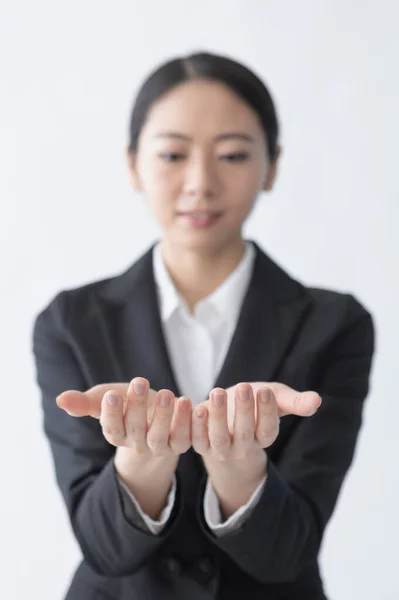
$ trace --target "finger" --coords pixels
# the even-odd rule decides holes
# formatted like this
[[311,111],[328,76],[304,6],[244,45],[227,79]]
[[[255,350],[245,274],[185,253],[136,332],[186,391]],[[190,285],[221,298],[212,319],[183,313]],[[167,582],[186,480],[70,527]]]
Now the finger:
[[321,405],[322,401],[321,397],[315,392],[311,391],[299,392],[286,386],[283,386],[289,388],[287,389],[277,390],[276,398],[278,410],[280,416],[285,416],[290,414],[305,417],[313,416]]
[[215,457],[221,460],[226,460],[230,451],[231,443],[231,438],[227,422],[227,396],[226,391],[221,388],[216,388],[211,392],[208,423],[208,431],[210,446]]
[[154,416],[154,412],[156,404],[157,398],[157,393],[154,389],[153,391],[150,387],[147,403],[147,432],[152,422]]
[[126,393],[129,383],[106,383],[94,386],[86,391],[67,390],[59,395],[56,399],[57,405],[71,415],[76,417],[89,416],[99,419],[101,414],[101,410],[102,400],[105,394],[109,391],[115,390],[123,395]]
[[135,450],[137,454],[143,454],[149,451],[147,443],[147,407],[149,391],[149,381],[143,378],[134,378],[131,382],[127,391],[127,397],[124,417],[126,436],[130,447]]
[[235,391],[235,408],[233,430],[233,447],[236,458],[242,458],[247,456],[250,450],[254,448],[255,434],[255,405],[252,387],[247,383],[243,383],[236,386]]
[[195,408],[192,412],[192,431],[191,433],[192,445],[195,451],[203,456],[208,451],[210,446],[208,430],[208,422],[209,414],[207,406],[203,403],[195,407]]
[[174,408],[174,402],[175,398],[172,392],[164,389],[159,391],[157,395],[153,419],[147,434],[147,443],[152,452],[156,456],[160,456],[164,455],[170,451],[169,441],[170,429]]
[[115,446],[123,446],[126,434],[123,416],[123,401],[119,394],[116,391],[112,390],[104,395],[101,406],[100,423],[102,427],[103,434],[107,441]]
[[313,391],[306,391],[304,392],[299,392],[294,396],[292,398],[292,408],[287,407],[286,411],[283,412],[283,415],[290,414],[306,417],[314,416],[321,405],[322,401],[320,395]]
[[319,394],[314,391],[308,391],[300,392],[284,384],[277,382],[273,382],[265,384],[265,382],[255,382],[250,384],[253,386],[254,391],[265,387],[265,385],[273,391],[277,402],[278,411],[280,416],[285,416],[291,414],[305,417],[312,416],[316,413],[321,404],[322,400]]
[[257,393],[257,415],[255,432],[255,436],[259,444],[263,448],[268,448],[277,438],[279,431],[280,418],[278,413],[276,400],[273,391],[269,388],[260,388]]
[[182,397],[175,403],[175,407],[172,419],[169,438],[169,444],[173,452],[177,455],[186,452],[189,448],[191,444],[191,425],[192,405],[190,400],[186,397]]

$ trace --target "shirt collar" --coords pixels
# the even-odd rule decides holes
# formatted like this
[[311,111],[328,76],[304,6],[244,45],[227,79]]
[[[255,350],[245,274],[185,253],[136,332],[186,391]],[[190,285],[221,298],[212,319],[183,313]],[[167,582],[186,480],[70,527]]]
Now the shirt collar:
[[[255,250],[253,244],[246,241],[245,243],[246,247],[244,255],[240,263],[218,288],[207,297],[199,302],[196,307],[196,311],[201,306],[211,306],[217,311],[218,315],[221,319],[236,320],[240,311],[241,305],[248,288],[252,274],[255,255]],[[155,280],[158,291],[160,303],[160,313],[162,322],[166,322],[178,308],[184,307],[187,311],[187,306],[185,300],[178,292],[167,270],[162,255],[160,241],[155,247],[153,253],[153,267]]]
[[238,317],[244,297],[248,288],[252,274],[255,255],[255,251],[253,245],[249,242],[245,242],[246,246],[245,252],[241,261],[231,274],[229,275],[220,286],[206,298],[198,304],[206,303],[212,305],[217,311],[221,319],[225,318],[230,321],[235,321]]
[[181,305],[183,299],[179,294],[167,270],[162,256],[161,243],[158,243],[153,250],[153,266],[155,282],[157,287],[158,295],[160,303],[160,313],[162,322],[166,322],[177,308]]

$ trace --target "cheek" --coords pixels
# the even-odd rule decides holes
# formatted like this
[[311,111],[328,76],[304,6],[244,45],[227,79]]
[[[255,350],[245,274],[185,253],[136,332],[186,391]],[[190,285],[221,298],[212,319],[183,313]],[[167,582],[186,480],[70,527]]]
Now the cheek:
[[243,181],[243,185],[247,186],[250,195],[256,194],[263,186],[266,176],[267,171],[262,164],[256,164],[253,168],[244,173]]
[[232,191],[234,191],[234,195],[245,197],[252,197],[261,189],[265,176],[265,170],[262,165],[255,161],[241,168],[237,168],[232,174],[225,178],[225,182]]
[[178,193],[178,184],[175,177],[171,175],[170,170],[161,165],[148,165],[146,170],[143,171],[142,188],[145,194],[149,208],[152,214],[163,228],[167,228],[174,219],[174,212],[176,200]]
[[156,197],[161,195],[163,198],[174,195],[178,186],[179,179],[176,172],[173,172],[168,166],[161,163],[155,163],[147,170],[146,177],[146,188],[147,192]]
[[259,170],[249,169],[236,174],[236,176],[230,179],[228,195],[230,199],[230,205],[234,205],[238,213],[244,215],[250,211],[263,184],[262,176]]

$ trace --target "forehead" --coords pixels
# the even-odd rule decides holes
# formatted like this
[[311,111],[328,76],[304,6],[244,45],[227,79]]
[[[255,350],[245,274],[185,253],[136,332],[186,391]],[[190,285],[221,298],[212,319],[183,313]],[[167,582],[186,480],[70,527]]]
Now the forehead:
[[257,114],[252,108],[226,85],[222,83],[202,80],[194,80],[180,85],[172,89],[155,102],[148,114],[145,128],[148,133],[154,133],[163,128],[180,130],[194,134],[197,130],[204,134],[208,132],[213,135],[228,130],[236,129],[238,127],[255,136],[262,136],[262,130]]

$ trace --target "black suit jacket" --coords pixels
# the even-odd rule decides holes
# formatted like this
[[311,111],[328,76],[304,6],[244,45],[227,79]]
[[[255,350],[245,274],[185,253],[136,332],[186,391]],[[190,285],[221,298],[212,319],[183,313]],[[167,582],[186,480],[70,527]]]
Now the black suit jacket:
[[315,389],[323,398],[322,406],[313,418],[283,417],[277,441],[268,449],[269,473],[262,497],[246,523],[237,531],[216,538],[206,525],[202,509],[206,475],[201,458],[191,450],[180,457],[177,472],[177,494],[172,516],[162,533],[156,537],[129,518],[113,464],[115,448],[104,439],[99,422],[89,417],[73,418],[57,407],[55,397],[66,389],[84,390],[99,383],[131,380],[135,376],[147,377],[153,389],[167,388],[180,395],[167,353],[162,331],[152,265],[152,248],[122,275],[59,293],[37,317],[34,325],[33,348],[44,413],[44,428],[51,447],[57,479],[83,559],[76,572],[66,595],[67,600],[191,600],[247,598],[277,600],[313,600],[325,598],[318,566],[318,555],[324,530],[334,508],[343,481],[352,460],[361,423],[364,400],[367,395],[374,343],[373,321],[368,311],[351,295],[306,287],[293,279],[256,245],[254,271],[227,357],[214,385],[225,388],[242,381],[280,381],[299,390]]

